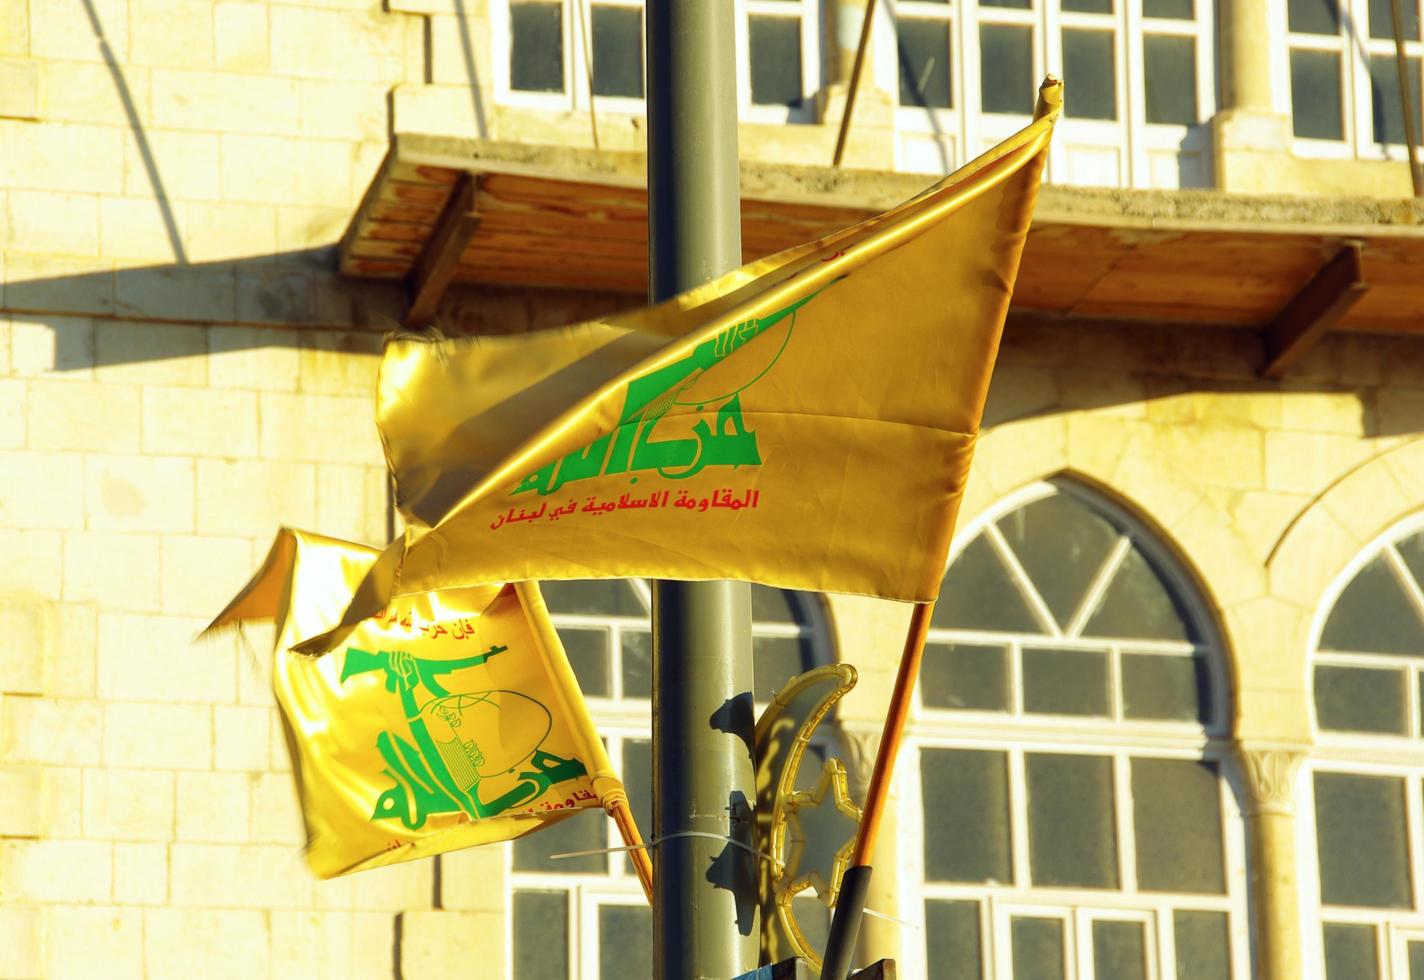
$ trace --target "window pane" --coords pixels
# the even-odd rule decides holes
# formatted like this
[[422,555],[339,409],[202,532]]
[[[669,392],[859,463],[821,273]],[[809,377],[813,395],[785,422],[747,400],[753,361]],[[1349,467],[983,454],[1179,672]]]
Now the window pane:
[[1218,894],[1225,893],[1219,778],[1215,765],[1204,761],[1132,758],[1131,771],[1138,882],[1141,890]]
[[[769,623],[799,624],[801,619],[797,612],[794,595],[806,593],[798,593],[757,584],[751,584],[752,617],[755,622]],[[818,601],[812,595],[811,602]]]
[[1055,885],[1118,888],[1111,759],[1102,757],[1048,754],[1027,754],[1026,767],[1029,810],[1030,870],[1034,886]]
[[626,630],[621,633],[621,641],[623,697],[647,698],[651,696],[651,637],[649,632],[637,630]]
[[1014,980],[1062,980],[1064,964],[1064,942],[1062,921],[1055,919],[1015,917],[1011,923],[1013,974]]
[[1338,54],[1293,49],[1290,53],[1291,95],[1294,135],[1298,137],[1339,140],[1343,139],[1341,80]]
[[581,689],[586,696],[610,696],[608,660],[608,631],[604,629],[584,629],[568,627],[561,627],[558,632]]
[[1206,911],[1175,911],[1173,916],[1176,953],[1177,980],[1230,980],[1229,951],[1230,945],[1226,913]]
[[1148,123],[1191,125],[1199,122],[1196,89],[1195,42],[1192,38],[1148,34],[1144,38],[1144,52],[1146,107],[1146,119]]
[[518,890],[513,893],[513,975],[519,977],[564,978],[568,976],[568,895],[561,891],[532,891]]
[[1288,0],[1288,25],[1292,32],[1335,35],[1339,33],[1339,14],[1337,0]]
[[[645,839],[651,839],[654,833],[653,824],[652,756],[650,740],[629,738],[623,741],[622,752],[622,776],[633,816]],[[632,873],[631,859],[625,857],[625,871]]]
[[784,689],[792,678],[808,669],[810,653],[803,639],[796,637],[780,637],[754,636],[752,641],[754,658],[754,699],[759,702],[769,701],[776,691]]
[[606,855],[594,855],[554,860],[549,855],[576,851],[591,850],[606,847],[606,821],[601,810],[595,808],[576,812],[572,816],[514,840],[512,862],[514,870],[601,874],[608,868]]
[[1062,9],[1066,11],[1093,13],[1113,13],[1113,0],[1061,0]]
[[604,980],[622,980],[634,977],[649,977],[653,975],[653,962],[651,910],[645,906],[624,906],[604,905],[598,909],[600,978]]
[[800,18],[765,17],[751,16],[749,20],[751,99],[754,104],[796,106],[801,105],[802,95]]
[[[1376,143],[1405,143],[1404,118],[1400,95],[1396,58],[1392,55],[1376,55],[1370,57],[1371,97],[1373,124],[1373,138]],[[1416,141],[1420,138],[1420,66],[1418,58],[1407,58],[1407,65]]]
[[1321,665],[1314,669],[1315,704],[1319,723],[1322,729],[1408,735],[1407,702],[1404,671],[1399,670],[1370,669]]
[[981,109],[985,112],[1031,114],[1035,96],[1032,60],[1032,28],[1028,27],[986,24],[981,27]]
[[[1056,494],[1025,505],[999,521],[997,526],[1060,626],[1068,623],[1119,537],[1117,529],[1077,500],[1065,494]],[[1107,38],[1108,103],[1111,107],[1111,36],[1098,34]],[[1074,79],[1075,90],[1083,87],[1074,68],[1070,67],[1064,74]],[[1075,32],[1093,37],[1089,32]],[[1090,67],[1085,73],[1090,74],[1095,70]]]
[[1410,941],[1408,945],[1408,952],[1409,974],[1410,980],[1424,980],[1424,941]]
[[1094,651],[1068,651],[1025,648],[1022,653],[1024,708],[1031,713],[1107,716],[1109,712],[1108,654]]
[[926,902],[926,934],[928,975],[943,980],[982,980],[982,959],[978,903],[969,901],[931,901]]
[[949,25],[947,21],[903,18],[897,21],[897,37],[900,81],[899,90],[900,105],[927,108],[951,108]]
[[1397,551],[1411,572],[1414,580],[1424,588],[1424,531],[1399,541],[1394,545]]
[[591,9],[594,95],[639,98],[643,97],[642,46],[643,32],[641,10],[637,8],[593,5]]
[[1064,29],[1063,35],[1064,76],[1075,79],[1072,91],[1065,90],[1065,114],[1076,118],[1112,120],[1116,118],[1114,38],[1112,32],[1075,30]]
[[1135,546],[1126,555],[1108,587],[1098,608],[1086,625],[1082,635],[1179,641],[1194,639],[1185,618],[1163,580]]
[[970,710],[1005,711],[1009,710],[1009,685],[1006,648],[1002,647],[959,644],[932,643],[927,645],[922,671],[921,692],[925,706]]
[[1093,940],[1094,980],[1146,980],[1146,951],[1143,924],[1139,922],[1099,920],[1092,924]]
[[1327,923],[1323,925],[1326,966],[1326,980],[1378,980],[1379,975],[1374,929],[1369,925]]
[[[1369,31],[1371,37],[1390,40],[1394,38],[1393,20],[1391,10],[1391,0],[1369,0]],[[1399,0],[1402,18],[1403,35],[1406,40],[1417,40],[1420,36],[1420,28],[1418,0]]]
[[963,750],[924,749],[920,757],[924,813],[925,874],[928,880],[971,882],[995,881],[1008,884],[1012,879],[1009,832],[1009,804],[1006,753]]
[[1189,20],[1194,18],[1193,0],[1143,0],[1143,13],[1145,17],[1154,18],[1181,19]]
[[621,580],[582,580],[578,581],[546,581],[540,583],[540,589],[550,610],[555,614],[599,614],[647,618],[649,614],[637,597],[629,583]]
[[981,535],[970,543],[956,559],[948,572],[931,619],[933,627],[1036,633],[1042,632],[1026,603],[988,539]]
[[1019,9],[1031,9],[1032,4],[1032,0],[980,0],[980,6]]
[[1343,591],[1332,610],[1324,628],[1321,643],[1322,649],[1374,653],[1424,654],[1424,628],[1412,603],[1405,594],[1386,558],[1380,555],[1367,564]]
[[511,28],[510,85],[513,90],[544,92],[560,92],[564,91],[561,9],[561,3],[515,3],[510,6]]
[[1195,720],[1206,724],[1210,719],[1210,681],[1206,663],[1201,657],[1124,654],[1121,659],[1121,667],[1124,717],[1151,720]]
[[1412,902],[1409,881],[1409,853],[1405,838],[1404,782],[1398,778],[1317,772],[1314,777],[1317,836],[1323,902],[1330,905],[1408,908]]

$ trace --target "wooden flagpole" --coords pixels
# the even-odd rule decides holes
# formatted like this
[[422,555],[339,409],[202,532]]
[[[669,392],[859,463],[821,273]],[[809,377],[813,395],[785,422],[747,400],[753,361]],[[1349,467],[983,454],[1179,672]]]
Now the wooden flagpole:
[[626,846],[631,849],[627,852],[650,904],[653,902],[653,872],[651,860],[635,821],[625,792],[621,793],[610,793],[605,796],[604,804],[607,811],[613,819]]

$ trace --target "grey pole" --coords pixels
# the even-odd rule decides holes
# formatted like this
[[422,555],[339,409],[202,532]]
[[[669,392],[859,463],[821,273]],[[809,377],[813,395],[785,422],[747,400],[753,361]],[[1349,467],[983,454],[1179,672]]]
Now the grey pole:
[[[653,600],[653,835],[662,842],[654,849],[654,957],[659,980],[733,977],[757,966],[758,936],[755,856],[720,839],[730,837],[754,848],[754,777],[750,751],[753,729],[749,586],[741,582],[655,582]],[[647,77],[650,299],[655,302],[708,281],[741,264],[736,77],[733,6],[728,0],[648,0],[645,11]]]

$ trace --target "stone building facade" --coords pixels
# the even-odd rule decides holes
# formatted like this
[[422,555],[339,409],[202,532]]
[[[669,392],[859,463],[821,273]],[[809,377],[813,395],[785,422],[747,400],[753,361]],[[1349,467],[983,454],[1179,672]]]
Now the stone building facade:
[[[1027,265],[1002,352],[871,901],[864,953],[897,957],[909,976],[1381,978],[1424,978],[1424,343],[1417,334],[1416,225],[1380,4],[1363,0],[1037,0],[880,3],[844,171],[829,170],[863,4],[849,0],[739,0],[744,187],[767,206],[768,241],[794,235],[792,211],[827,226],[902,197],[1022,125],[1021,96],[1048,69],[1085,93],[1062,125],[1040,216],[1077,229],[1066,242],[1182,243],[1170,276],[1157,267],[1128,278],[1114,301],[1053,309],[1032,284],[1068,272]],[[632,0],[0,0],[0,872],[0,977],[597,977],[636,967],[647,915],[621,858],[554,866],[544,845],[489,847],[320,883],[301,864],[302,829],[261,656],[236,641],[192,646],[192,636],[249,576],[281,523],[378,544],[394,531],[371,407],[382,333],[408,315],[407,272],[427,248],[439,201],[384,241],[363,234],[408,147],[457,170],[582,185],[575,212],[591,221],[600,190],[636,185],[644,132]],[[757,637],[768,688],[799,667],[839,656],[862,673],[839,718],[845,754],[861,765],[872,753],[908,611],[889,602],[759,594]],[[592,708],[633,780],[647,732],[645,592],[636,584],[549,593],[571,647],[582,645]],[[532,276],[514,261],[478,267],[440,298],[449,329],[523,331],[638,303],[636,247],[622,277]],[[1298,354],[1280,379],[1261,376],[1277,316],[1317,270],[1277,259],[1304,239],[1321,265],[1354,240],[1387,259],[1393,297]],[[1244,266],[1236,279],[1201,258],[1224,240]],[[1416,0],[1405,0],[1409,57],[1422,54]],[[584,817],[579,839],[608,840],[608,829]]]

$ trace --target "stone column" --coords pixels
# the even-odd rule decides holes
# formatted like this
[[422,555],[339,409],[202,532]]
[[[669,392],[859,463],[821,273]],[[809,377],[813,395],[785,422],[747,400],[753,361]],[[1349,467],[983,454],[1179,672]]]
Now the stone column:
[[1255,942],[1256,977],[1260,980],[1298,980],[1303,974],[1303,941],[1300,925],[1295,799],[1296,776],[1306,752],[1299,746],[1257,746],[1238,743],[1237,749],[1245,784],[1249,874],[1251,891],[1252,931]]
[[1292,134],[1290,117],[1277,113],[1274,107],[1271,65],[1272,43],[1269,14],[1270,4],[1257,0],[1219,0],[1218,62],[1221,102],[1217,115],[1211,120],[1215,182],[1219,190],[1265,193],[1280,190],[1281,165],[1290,155]]

